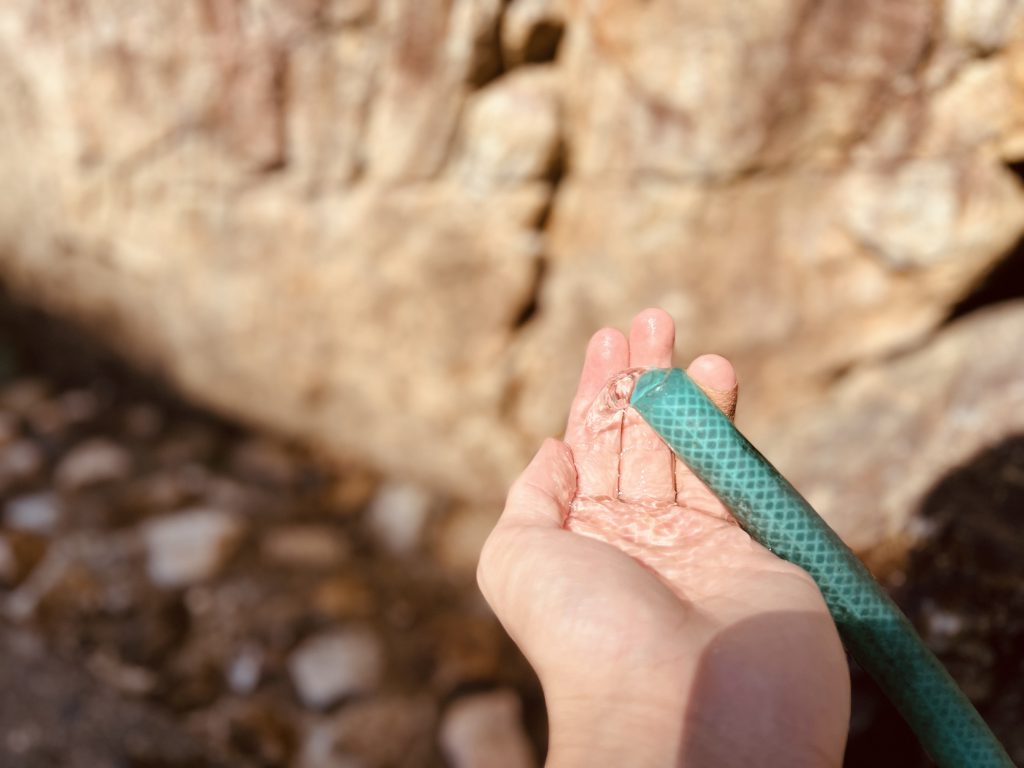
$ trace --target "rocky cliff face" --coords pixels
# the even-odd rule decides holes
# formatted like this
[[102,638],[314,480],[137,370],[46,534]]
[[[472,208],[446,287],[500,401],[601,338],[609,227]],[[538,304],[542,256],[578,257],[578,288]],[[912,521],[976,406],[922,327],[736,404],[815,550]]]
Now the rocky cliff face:
[[[1015,0],[758,0],[649,0],[203,0],[172,2],[8,0],[0,10],[0,174],[0,273],[19,294],[97,329],[135,359],[170,376],[184,391],[222,410],[470,498],[494,501],[541,435],[559,431],[585,339],[600,324],[622,324],[644,305],[664,305],[680,323],[680,353],[718,350],[736,359],[745,389],[741,418],[770,455],[776,445],[796,472],[818,465],[796,458],[822,438],[793,443],[805,418],[829,423],[833,381],[850,368],[900,372],[874,363],[926,339],[1024,232],[1024,189],[1007,166],[1024,159],[1024,4]],[[1008,339],[1024,328],[1024,315],[1002,313]],[[856,479],[855,469],[829,486],[834,496]]]

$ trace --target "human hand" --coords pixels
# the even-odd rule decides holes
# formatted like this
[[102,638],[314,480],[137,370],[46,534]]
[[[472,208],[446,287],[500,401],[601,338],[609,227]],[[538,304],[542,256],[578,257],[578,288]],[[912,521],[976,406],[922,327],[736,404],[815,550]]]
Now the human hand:
[[[600,330],[591,341],[563,442],[548,439],[512,488],[503,514],[483,550],[477,575],[482,592],[536,671],[545,691],[550,729],[548,765],[616,764],[634,766],[808,766],[841,765],[849,714],[849,678],[838,634],[815,584],[803,570],[778,558],[748,538],[724,507],[631,409],[594,416],[594,403],[608,401],[607,383],[616,374],[633,367],[670,367],[675,325],[665,312],[650,309],[634,318],[629,340],[613,329]],[[735,404],[736,378],[730,363],[710,354],[692,362],[687,372],[730,417]]]

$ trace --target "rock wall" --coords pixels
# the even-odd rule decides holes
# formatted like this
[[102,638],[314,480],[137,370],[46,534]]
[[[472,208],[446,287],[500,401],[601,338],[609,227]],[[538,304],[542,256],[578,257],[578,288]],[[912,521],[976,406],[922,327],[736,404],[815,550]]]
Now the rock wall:
[[[199,400],[240,417],[468,498],[497,499],[540,436],[559,431],[585,340],[600,324],[623,324],[644,305],[663,305],[679,321],[681,357],[713,349],[735,358],[745,387],[741,418],[766,449],[796,456],[818,442],[793,443],[803,420],[828,411],[836,378],[923,342],[1024,233],[1024,190],[1008,166],[1024,159],[1024,3],[1014,0],[722,0],[153,0],[7,0],[0,9],[0,175],[0,273],[13,291],[83,322]],[[815,465],[791,458],[794,472]]]

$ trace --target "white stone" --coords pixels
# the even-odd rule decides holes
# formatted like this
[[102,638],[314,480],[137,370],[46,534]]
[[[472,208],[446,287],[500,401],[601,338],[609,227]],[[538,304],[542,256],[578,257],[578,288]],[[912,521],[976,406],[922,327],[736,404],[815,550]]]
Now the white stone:
[[426,491],[414,485],[397,483],[389,483],[381,486],[371,503],[368,511],[369,527],[374,536],[381,545],[394,554],[402,555],[410,553],[419,546],[424,525],[433,505],[433,499]]
[[250,643],[241,648],[232,660],[228,668],[226,677],[229,687],[234,693],[242,695],[250,693],[257,688],[262,677],[264,662],[264,652],[257,646]]
[[132,457],[123,447],[102,438],[97,438],[81,443],[70,451],[59,464],[55,472],[55,479],[60,487],[67,490],[77,490],[95,484],[121,480],[128,476],[132,468]]
[[379,641],[374,633],[367,627],[354,627],[325,632],[306,639],[292,653],[288,661],[289,673],[299,697],[305,706],[314,709],[324,709],[346,697],[371,691],[376,688],[382,674],[383,654]]
[[42,534],[51,534],[58,528],[62,515],[62,510],[59,500],[53,492],[41,492],[17,497],[11,500],[5,504],[3,518],[5,526],[17,530],[29,531]]
[[243,523],[237,515],[215,509],[196,508],[185,510],[147,522],[142,529],[147,553],[147,571],[153,583],[162,587],[181,587],[201,582],[214,576],[224,567],[237,547],[244,531]]
[[442,749],[452,768],[531,768],[537,765],[521,720],[521,705],[517,694],[509,689],[461,697],[449,706],[442,720],[440,738]]
[[950,611],[940,609],[936,609],[931,612],[926,614],[929,635],[938,636],[944,639],[951,638],[959,634],[964,629],[964,621],[961,616]]

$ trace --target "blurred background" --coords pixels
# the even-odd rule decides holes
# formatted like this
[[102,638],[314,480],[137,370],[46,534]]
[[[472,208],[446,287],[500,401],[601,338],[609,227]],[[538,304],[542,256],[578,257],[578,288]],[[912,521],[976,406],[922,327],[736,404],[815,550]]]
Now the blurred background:
[[[560,433],[587,337],[602,325],[624,326],[638,309],[661,305],[677,319],[679,362],[708,350],[731,356],[741,376],[740,425],[882,578],[1011,751],[1024,762],[1024,1],[1014,0],[247,0],[6,0],[0,10],[0,762],[6,766],[494,767],[539,765],[546,743],[543,701],[532,674],[475,591],[472,571],[507,487],[543,436]],[[929,765],[897,716],[857,669],[847,766]]]

